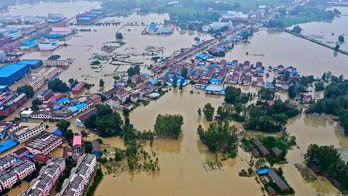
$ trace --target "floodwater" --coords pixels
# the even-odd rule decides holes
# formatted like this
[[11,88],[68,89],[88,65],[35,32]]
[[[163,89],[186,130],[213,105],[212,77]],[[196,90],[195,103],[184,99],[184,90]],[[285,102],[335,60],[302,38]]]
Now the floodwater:
[[[209,102],[216,108],[223,102],[223,97],[208,95],[187,85],[182,93],[175,91],[170,91],[156,101],[151,101],[149,105],[140,107],[131,112],[130,119],[136,128],[140,130],[153,129],[157,114],[182,114],[184,118],[183,133],[178,140],[160,139],[156,140],[153,148],[158,155],[161,172],[155,175],[150,175],[143,173],[132,175],[125,173],[118,175],[106,175],[96,190],[96,195],[109,195],[116,192],[121,195],[233,195],[262,195],[261,186],[253,178],[238,177],[238,172],[242,169],[247,169],[250,154],[240,150],[237,158],[222,162],[222,170],[212,171],[206,171],[202,164],[209,160],[214,162],[215,158],[199,140],[196,131],[198,125],[203,124],[206,128],[208,124],[203,118],[198,116],[197,110]],[[90,91],[99,91],[98,83],[101,78],[105,81],[105,89],[109,89],[113,84],[113,76],[128,69],[126,67],[110,65],[108,61],[102,63],[102,67],[96,70],[91,69],[89,65],[93,53],[106,54],[100,51],[101,46],[108,41],[115,41],[115,32],[123,32],[125,45],[115,50],[116,54],[131,54],[132,58],[126,59],[133,62],[142,62],[146,65],[151,64],[150,57],[141,55],[147,46],[164,47],[162,56],[168,56],[183,47],[190,47],[194,42],[194,37],[198,36],[202,39],[210,39],[208,35],[186,32],[175,31],[172,36],[161,36],[139,35],[144,26],[129,26],[130,23],[147,24],[152,21],[160,23],[169,16],[165,14],[152,14],[144,16],[132,15],[128,17],[111,18],[106,20],[114,20],[122,23],[117,26],[79,26],[75,28],[91,28],[92,32],[80,32],[76,35],[67,38],[66,43],[70,46],[51,52],[40,52],[34,51],[26,52],[25,58],[40,58],[45,59],[54,54],[62,55],[62,59],[71,58],[75,59],[70,68],[59,76],[64,81],[74,78],[96,84]],[[336,54],[331,50],[285,33],[258,31],[251,39],[251,43],[236,45],[234,49],[225,56],[228,61],[235,59],[240,61],[249,60],[253,63],[261,60],[266,67],[282,64],[286,66],[295,66],[302,75],[312,74],[319,77],[325,72],[330,71],[334,74],[348,76],[346,65],[348,61],[348,55]],[[317,182],[309,183],[304,181],[294,165],[296,163],[303,163],[303,155],[309,143],[316,143],[320,145],[332,145],[347,153],[348,140],[340,126],[331,120],[330,116],[307,117],[304,114],[289,120],[288,130],[290,134],[296,136],[299,148],[295,148],[288,152],[287,158],[289,163],[283,166],[284,175],[289,183],[295,190],[297,195],[338,195],[336,190],[326,179],[321,179]],[[69,17],[87,9],[100,6],[94,2],[68,1],[69,8],[60,11]],[[59,12],[55,2],[32,4],[24,10],[33,9],[38,9],[44,4],[46,13]],[[121,147],[123,143],[119,138],[103,139],[106,148]],[[243,87],[243,92],[250,90],[255,93],[255,88]],[[88,141],[97,138],[94,134],[90,134]],[[74,132],[83,130],[72,125]],[[11,9],[18,11],[24,4]],[[11,191],[9,195],[17,195],[17,192]],[[253,54],[262,54],[265,56],[258,56]],[[55,125],[51,122],[50,129]],[[144,65],[141,71],[146,71]],[[246,56],[246,52],[252,55]],[[193,95],[189,92],[193,90]]]

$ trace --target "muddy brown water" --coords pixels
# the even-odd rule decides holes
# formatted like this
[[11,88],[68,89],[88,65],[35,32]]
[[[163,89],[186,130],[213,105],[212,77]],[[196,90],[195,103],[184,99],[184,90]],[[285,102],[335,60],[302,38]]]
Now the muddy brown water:
[[[202,124],[208,128],[208,124],[203,118],[198,116],[197,110],[209,101],[216,109],[223,101],[223,97],[208,95],[187,85],[182,93],[175,91],[170,91],[162,97],[146,106],[141,106],[132,112],[130,118],[135,127],[141,130],[153,129],[157,114],[182,114],[184,118],[183,133],[179,140],[160,139],[155,141],[153,149],[158,153],[161,172],[155,175],[144,173],[132,175],[125,173],[116,176],[112,174],[104,176],[96,191],[96,195],[110,195],[114,193],[122,195],[227,195],[262,195],[261,186],[255,181],[254,177],[244,178],[238,176],[238,172],[242,169],[247,169],[250,154],[239,149],[239,154],[237,158],[223,162],[222,170],[212,171],[206,171],[202,164],[207,161],[214,161],[214,155],[208,152],[206,147],[200,142],[196,133],[197,125]],[[62,55],[62,59],[71,58],[75,59],[70,68],[59,76],[64,81],[74,78],[96,84],[90,91],[99,91],[98,82],[100,78],[104,79],[106,89],[110,88],[113,83],[112,75],[128,68],[121,66],[119,70],[113,65],[103,62],[102,69],[92,70],[89,66],[93,53],[106,54],[100,51],[100,47],[106,42],[115,40],[115,31],[121,31],[124,35],[126,44],[115,51],[117,53],[142,53],[147,46],[165,47],[163,56],[167,56],[184,47],[190,47],[196,35],[203,39],[210,39],[208,35],[185,32],[176,32],[170,36],[150,36],[138,35],[143,27],[136,26],[120,28],[125,24],[132,22],[148,22],[155,21],[160,22],[169,15],[159,15],[153,14],[148,16],[136,16],[114,18],[114,20],[120,21],[122,25],[104,27],[88,26],[92,32],[81,32],[66,39],[67,48],[62,48],[52,52],[40,52],[34,51],[26,52],[25,58],[40,58],[45,59],[54,54]],[[333,51],[285,33],[278,33],[262,31],[256,32],[250,44],[236,44],[235,49],[225,55],[228,62],[236,58],[240,61],[249,60],[253,63],[261,60],[267,68],[268,65],[275,66],[280,64],[297,67],[299,72],[304,75],[311,74],[320,77],[323,72],[330,70],[335,74],[343,74],[347,77],[346,64],[348,57],[340,54],[334,55]],[[289,163],[283,166],[284,175],[288,182],[295,190],[297,195],[337,195],[337,190],[326,180],[320,178],[318,182],[305,182],[293,164],[303,162],[303,155],[309,143],[316,143],[320,145],[332,145],[343,150],[348,148],[348,139],[343,134],[342,128],[328,116],[309,116],[301,115],[289,120],[287,131],[292,135],[296,136],[299,148],[294,148],[288,152],[287,158]],[[10,12],[27,13],[31,9],[39,9],[44,3],[47,13],[54,11],[56,4],[51,2],[29,5],[21,5],[15,9],[11,8]],[[96,8],[99,4],[76,1],[67,2],[78,9],[65,14],[72,17],[76,13],[92,8]],[[106,148],[122,147],[123,141],[118,138],[109,138],[104,140]],[[151,64],[150,57],[132,56],[131,61],[141,61],[145,64]],[[16,188],[10,191],[9,195],[17,195],[25,189],[26,183],[22,183],[21,188]],[[252,87],[242,87],[244,92],[249,91],[256,92]],[[82,129],[72,125],[73,132],[80,132]],[[245,55],[246,51],[250,54],[264,54],[264,56]],[[98,138],[92,134],[87,140]],[[56,123],[49,123],[51,130]],[[52,154],[61,154],[59,150]],[[317,98],[323,95],[316,94]],[[143,67],[141,71],[147,71]],[[79,26],[75,28],[86,28]],[[191,89],[194,93],[189,93]]]

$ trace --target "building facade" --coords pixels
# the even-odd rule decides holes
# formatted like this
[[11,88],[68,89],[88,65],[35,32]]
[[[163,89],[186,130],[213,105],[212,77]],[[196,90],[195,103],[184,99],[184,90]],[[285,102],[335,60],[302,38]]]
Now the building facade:
[[9,130],[10,135],[14,138],[13,139],[19,143],[22,143],[32,138],[37,136],[43,132],[44,130],[45,132],[45,127],[43,123],[20,123],[16,125],[15,125],[10,129]]
[[21,195],[24,196],[49,196],[51,191],[55,185],[60,175],[64,170],[66,166],[64,158],[58,157],[60,158],[54,158],[49,160],[46,165],[41,169],[38,177],[30,182],[29,187],[26,192]]
[[61,191],[56,195],[59,196],[71,195],[78,196],[82,196],[86,188],[87,188],[92,176],[96,169],[96,156],[92,154],[85,154],[79,158],[77,162],[77,166],[71,170],[71,175],[70,173],[69,179],[66,179],[63,184]]
[[26,144],[26,148],[28,149],[30,153],[34,154],[38,154],[47,155],[63,143],[62,137],[58,135],[52,134],[47,132],[43,132],[41,136],[30,142]]

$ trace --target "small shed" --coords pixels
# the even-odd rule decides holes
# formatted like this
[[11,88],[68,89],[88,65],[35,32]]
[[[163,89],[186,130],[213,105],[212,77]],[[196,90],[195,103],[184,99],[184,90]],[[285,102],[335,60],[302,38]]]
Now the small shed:
[[255,158],[259,158],[261,156],[258,150],[257,149],[253,149],[251,153],[252,153],[252,154]]
[[262,156],[266,156],[270,155],[270,152],[269,151],[266,147],[262,146],[260,146],[258,147],[259,151],[264,155]]
[[258,147],[263,145],[261,141],[259,139],[255,138],[251,141]]
[[269,195],[271,196],[275,196],[276,194],[275,190],[270,186],[267,186],[266,188]]
[[277,158],[282,158],[282,149],[281,151],[278,147],[274,147],[273,146],[272,151],[275,155]]

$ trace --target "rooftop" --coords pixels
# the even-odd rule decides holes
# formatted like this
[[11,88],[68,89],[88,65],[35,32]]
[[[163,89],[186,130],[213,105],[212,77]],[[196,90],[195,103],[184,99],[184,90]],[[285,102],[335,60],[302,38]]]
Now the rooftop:
[[26,144],[26,147],[32,148],[34,149],[41,150],[48,146],[53,142],[61,138],[60,137],[60,136],[53,134],[45,132],[41,135],[41,136],[30,142]]
[[3,77],[8,77],[15,73],[23,68],[27,67],[27,65],[21,64],[10,64],[6,65],[4,67],[0,68],[0,78]]

